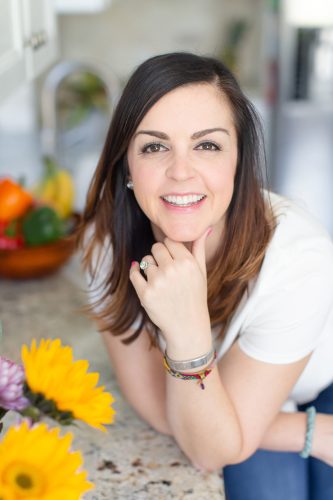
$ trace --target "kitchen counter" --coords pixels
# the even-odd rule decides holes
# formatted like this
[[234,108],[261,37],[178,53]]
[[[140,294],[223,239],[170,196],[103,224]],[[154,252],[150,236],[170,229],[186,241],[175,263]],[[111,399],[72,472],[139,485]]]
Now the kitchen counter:
[[54,276],[45,279],[19,282],[0,280],[0,316],[3,326],[4,336],[0,344],[1,354],[15,361],[20,360],[20,346],[25,342],[30,344],[31,339],[50,338],[60,337],[65,343],[72,346],[76,359],[88,359],[90,363],[90,370],[99,372],[101,381],[115,398],[116,422],[110,426],[107,434],[83,425],[70,429],[75,435],[74,449],[80,449],[84,455],[84,468],[88,471],[89,479],[95,483],[95,489],[83,496],[86,500],[115,499],[155,500],[172,498],[177,499],[217,500],[224,498],[221,478],[219,474],[198,472],[179,449],[172,438],[157,433],[138,417],[123,398],[120,393],[101,340],[92,323],[79,311],[85,301],[85,295],[78,285],[73,283],[65,269]]

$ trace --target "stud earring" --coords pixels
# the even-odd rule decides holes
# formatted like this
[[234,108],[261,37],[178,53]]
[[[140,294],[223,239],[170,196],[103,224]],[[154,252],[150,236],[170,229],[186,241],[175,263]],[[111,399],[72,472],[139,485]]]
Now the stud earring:
[[133,181],[131,180],[129,180],[126,185],[128,189],[131,189],[132,191],[133,187]]

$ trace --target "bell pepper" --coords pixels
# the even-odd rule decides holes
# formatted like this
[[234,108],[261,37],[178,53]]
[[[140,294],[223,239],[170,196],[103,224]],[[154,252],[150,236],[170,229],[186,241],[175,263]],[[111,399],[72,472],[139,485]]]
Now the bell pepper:
[[10,237],[6,235],[0,235],[0,249],[3,250],[15,250],[24,247],[24,240],[22,236]]
[[19,217],[23,215],[28,209],[31,206],[33,199],[32,195],[21,187],[19,184],[8,178],[0,179],[0,220],[5,221],[9,221]]
[[0,220],[0,250],[13,250],[24,247],[24,239],[22,235],[19,230],[19,225],[17,220],[14,220],[9,223],[4,222]]
[[22,232],[27,245],[34,246],[50,243],[60,238],[64,235],[64,228],[61,220],[55,211],[55,210],[48,206],[42,206],[29,211],[22,220]]

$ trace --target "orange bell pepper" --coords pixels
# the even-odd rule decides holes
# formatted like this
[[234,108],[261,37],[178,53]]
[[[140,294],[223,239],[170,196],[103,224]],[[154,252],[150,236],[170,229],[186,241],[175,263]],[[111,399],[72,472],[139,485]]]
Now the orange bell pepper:
[[25,190],[17,183],[8,178],[0,179],[0,220],[6,222],[22,216],[32,204],[33,198],[31,194]]

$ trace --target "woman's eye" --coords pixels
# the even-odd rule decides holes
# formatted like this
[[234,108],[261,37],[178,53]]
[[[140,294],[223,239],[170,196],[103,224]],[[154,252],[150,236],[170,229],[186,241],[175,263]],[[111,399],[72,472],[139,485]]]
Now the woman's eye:
[[200,144],[199,144],[196,149],[200,149],[208,151],[218,151],[222,149],[216,144],[212,142],[204,142]]
[[149,153],[147,154],[159,152],[167,149],[166,148],[166,147],[159,143],[150,143],[145,145],[144,145],[142,149],[141,148],[141,153]]

